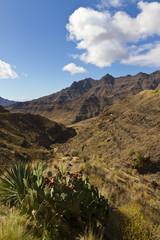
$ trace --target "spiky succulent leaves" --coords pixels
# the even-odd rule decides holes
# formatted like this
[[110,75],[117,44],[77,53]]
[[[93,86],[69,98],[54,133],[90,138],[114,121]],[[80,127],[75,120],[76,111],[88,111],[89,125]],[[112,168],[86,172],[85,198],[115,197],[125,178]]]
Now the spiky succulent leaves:
[[61,163],[59,166],[59,170],[61,173],[62,175],[63,173],[63,167]]
[[32,170],[29,164],[26,165],[25,163],[21,162],[20,162],[16,164],[16,165],[5,171],[0,178],[0,202],[5,203],[9,202],[11,205],[15,205],[20,202],[21,202],[27,192],[27,189],[24,183],[23,179],[25,179],[29,187],[31,184],[31,180]]

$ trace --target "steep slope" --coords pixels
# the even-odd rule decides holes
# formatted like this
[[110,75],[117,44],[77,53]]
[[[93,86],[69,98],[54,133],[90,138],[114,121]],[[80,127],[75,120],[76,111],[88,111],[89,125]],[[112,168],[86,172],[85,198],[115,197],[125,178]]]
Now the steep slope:
[[9,106],[16,103],[16,101],[12,101],[7,99],[5,99],[1,97],[0,98],[0,105],[4,106],[5,107]]
[[4,108],[0,105],[0,113],[1,113],[10,112]]
[[156,90],[160,90],[160,84],[159,84],[156,89]]
[[22,160],[41,160],[45,159],[45,155],[49,153],[50,145],[57,143],[62,143],[66,141],[71,137],[77,135],[73,129],[64,127],[62,124],[58,124],[43,117],[36,115],[17,113],[0,113],[0,161],[1,167],[6,165],[13,161]]
[[160,71],[157,71],[151,74],[140,73],[134,76],[128,75],[124,77],[115,78],[108,74],[99,80],[94,80],[90,78],[73,83],[70,87],[63,90],[57,93],[35,100],[22,103],[18,103],[9,107],[8,109],[13,112],[28,112],[34,114],[39,114],[46,117],[59,122],[68,123],[75,122],[89,118],[97,115],[103,110],[105,106],[113,104],[129,96],[134,95],[138,93],[143,90],[150,89],[155,89],[160,83]]
[[144,172],[155,172],[160,171],[160,91],[154,90],[145,90],[138,94],[127,98],[111,106],[106,108],[104,112],[98,117],[91,120],[87,120],[76,125],[75,126],[79,131],[78,135],[63,146],[59,150],[64,152],[68,149],[76,149],[79,153],[87,155],[93,160],[101,162],[105,162],[105,166],[113,167],[116,164],[120,164],[120,166],[129,166],[134,167],[136,157],[139,150],[144,160]]

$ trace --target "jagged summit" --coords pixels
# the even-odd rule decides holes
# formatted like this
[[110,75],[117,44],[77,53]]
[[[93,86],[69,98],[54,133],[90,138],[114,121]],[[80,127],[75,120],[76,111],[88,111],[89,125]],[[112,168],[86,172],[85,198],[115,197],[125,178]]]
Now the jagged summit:
[[87,78],[78,82],[73,82],[71,86],[51,95],[43,97],[39,99],[21,103],[17,103],[7,108],[13,112],[22,112],[26,113],[39,114],[48,118],[52,120],[68,124],[73,122],[82,120],[96,116],[103,111],[104,107],[111,105],[129,96],[135,95],[141,91],[149,89],[155,89],[160,83],[160,71],[157,71],[151,74],[139,73],[134,76],[129,75],[122,77],[115,78],[108,73],[99,80],[94,80],[91,78]]

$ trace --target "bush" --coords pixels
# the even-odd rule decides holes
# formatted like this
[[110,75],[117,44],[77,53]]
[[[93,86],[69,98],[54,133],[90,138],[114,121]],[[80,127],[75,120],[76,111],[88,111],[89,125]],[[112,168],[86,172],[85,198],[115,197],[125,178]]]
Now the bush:
[[[6,178],[10,185],[2,185],[6,181],[1,177],[1,192],[8,191],[7,199],[12,199],[14,204],[18,201],[22,213],[27,214],[38,222],[37,229],[39,233],[38,238],[46,232],[46,236],[50,239],[74,239],[68,234],[74,231],[78,233],[77,229],[83,232],[87,225],[89,228],[90,224],[96,228],[97,220],[103,227],[106,223],[109,207],[109,201],[102,196],[98,189],[89,183],[88,179],[79,172],[71,173],[67,171],[66,175],[63,171],[62,166],[59,167],[59,170],[53,177],[51,172],[47,172],[47,177],[43,177],[43,172],[46,167],[47,166],[40,163],[36,167],[32,166],[32,167],[23,168],[16,166],[14,168],[18,177],[20,185],[13,181],[13,176],[9,175],[11,178]],[[29,169],[30,177],[26,174],[22,174],[21,169]],[[15,199],[10,194],[10,190],[13,186]],[[12,168],[8,173],[15,173]],[[19,192],[20,186],[22,186],[22,191]],[[19,186],[18,189],[14,187]]]
[[87,177],[83,176],[81,172],[77,172],[73,173],[68,172],[64,175],[62,167],[61,165],[58,172],[53,177],[51,172],[48,172],[48,175],[45,179],[42,175],[42,171],[39,169],[34,170],[34,178],[32,179],[33,183],[33,190],[31,194],[32,196],[35,194],[37,198],[37,202],[41,203],[43,198],[55,212],[69,222],[76,221],[82,226],[91,222],[95,224],[98,220],[103,226],[105,224],[109,206],[109,202],[101,194],[98,189],[89,183]]
[[135,152],[131,150],[129,153],[129,156],[133,156]]
[[117,228],[115,234],[116,235],[115,239],[132,240],[137,239],[146,240],[157,239],[152,236],[152,230],[157,227],[153,225],[153,224],[147,217],[143,215],[142,210],[142,205],[136,202],[130,202],[118,208],[119,212],[117,216],[116,215],[116,219],[118,219],[117,224]]
[[87,178],[81,174],[81,172],[63,174],[62,169],[53,177],[47,178],[45,179],[46,183],[44,191],[47,198],[49,198],[48,200],[56,211],[60,214],[68,221],[72,221],[72,220],[76,221],[83,226],[92,222],[92,224],[98,221],[103,225],[106,223],[106,219],[108,211],[109,203],[100,193],[98,189],[89,183]]
[[137,157],[135,161],[135,168],[140,169],[143,167],[143,158],[139,150],[137,153]]

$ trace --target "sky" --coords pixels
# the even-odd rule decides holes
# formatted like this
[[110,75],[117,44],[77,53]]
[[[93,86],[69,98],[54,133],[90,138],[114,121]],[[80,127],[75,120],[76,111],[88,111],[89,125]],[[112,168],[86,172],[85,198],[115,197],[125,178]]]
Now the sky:
[[134,75],[140,72],[151,73],[160,69],[160,1],[114,0],[0,0],[0,96],[7,99],[19,101],[24,101],[33,99],[48,95],[70,86],[74,81],[78,81],[90,77],[97,80],[108,73],[115,77],[124,76],[128,74]]

